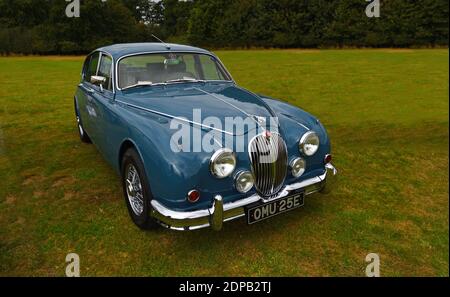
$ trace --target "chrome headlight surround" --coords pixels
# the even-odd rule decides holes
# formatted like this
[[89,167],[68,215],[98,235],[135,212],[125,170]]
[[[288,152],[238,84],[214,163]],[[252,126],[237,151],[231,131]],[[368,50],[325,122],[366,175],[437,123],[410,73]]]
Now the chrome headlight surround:
[[238,192],[242,193],[246,193],[252,189],[254,185],[254,179],[253,174],[249,171],[239,171],[235,178],[235,187]]
[[312,131],[307,131],[301,138],[299,142],[299,150],[306,156],[311,156],[315,154],[318,150],[320,145],[320,141],[319,137],[316,133]]
[[289,165],[291,170],[291,174],[295,177],[300,177],[306,170],[306,164],[305,160],[299,157],[298,157],[294,159],[289,163]]
[[231,149],[223,148],[216,151],[212,156],[209,163],[209,168],[212,175],[220,179],[225,178],[229,176],[234,172],[236,165],[236,158],[234,153]]

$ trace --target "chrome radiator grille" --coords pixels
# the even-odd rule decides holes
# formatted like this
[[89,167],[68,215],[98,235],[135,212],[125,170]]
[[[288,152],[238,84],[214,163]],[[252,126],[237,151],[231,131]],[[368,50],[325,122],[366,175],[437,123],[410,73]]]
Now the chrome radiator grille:
[[263,132],[265,133],[256,136],[249,142],[249,152],[252,170],[255,180],[255,187],[257,192],[261,195],[267,197],[277,194],[282,187],[287,173],[288,159],[286,145],[284,141],[278,133]]

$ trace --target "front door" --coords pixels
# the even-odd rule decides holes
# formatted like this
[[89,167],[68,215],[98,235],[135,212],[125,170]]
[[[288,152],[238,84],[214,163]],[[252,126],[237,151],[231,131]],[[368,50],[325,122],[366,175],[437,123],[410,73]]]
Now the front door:
[[114,96],[112,78],[112,61],[111,57],[105,54],[101,54],[100,62],[97,73],[97,77],[103,77],[105,82],[100,85],[92,85],[91,101],[88,98],[88,105],[92,112],[91,123],[94,127],[94,131],[96,140],[96,144],[100,150],[108,156],[110,154],[111,146],[109,133],[111,133],[109,125],[110,119],[113,115],[111,108],[113,103]]

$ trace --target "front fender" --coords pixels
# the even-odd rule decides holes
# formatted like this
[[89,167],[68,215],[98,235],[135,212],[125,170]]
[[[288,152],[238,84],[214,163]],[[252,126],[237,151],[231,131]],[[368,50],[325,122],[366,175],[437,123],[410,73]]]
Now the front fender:
[[[128,133],[128,139],[132,140],[139,152],[143,161],[153,197],[163,205],[174,210],[191,210],[209,208],[215,195],[219,193],[225,197],[225,201],[232,201],[243,197],[243,195],[235,190],[233,176],[222,179],[214,178],[209,170],[209,161],[214,151],[221,147],[217,145],[211,152],[194,151],[192,144],[188,152],[173,150],[177,146],[172,136],[179,130],[170,127],[170,119],[147,112],[136,110],[130,107],[123,107],[122,116],[127,119]],[[249,170],[248,154],[244,153],[237,153],[237,171],[242,169]],[[194,204],[188,202],[186,198],[188,192],[193,189],[197,189],[201,194],[200,200]],[[200,133],[202,138],[208,132],[199,127],[190,125],[191,133],[195,130]]]

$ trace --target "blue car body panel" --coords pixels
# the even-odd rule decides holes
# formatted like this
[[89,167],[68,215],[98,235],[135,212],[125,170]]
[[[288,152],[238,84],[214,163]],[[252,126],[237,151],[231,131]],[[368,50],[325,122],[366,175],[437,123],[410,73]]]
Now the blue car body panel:
[[[186,211],[210,207],[214,196],[218,194],[222,195],[225,202],[231,202],[253,194],[255,189],[243,195],[235,189],[233,176],[218,180],[210,173],[209,162],[213,152],[175,152],[171,149],[172,137],[176,130],[170,128],[171,121],[175,116],[193,121],[193,109],[201,109],[201,119],[211,116],[217,117],[223,120],[227,117],[245,116],[242,111],[248,114],[269,117],[277,117],[279,125],[278,129],[287,146],[289,160],[301,156],[298,145],[300,137],[309,130],[316,132],[321,140],[318,152],[310,157],[305,157],[307,164],[306,172],[300,178],[295,178],[288,172],[285,185],[320,175],[325,171],[323,159],[326,154],[330,153],[330,142],[324,127],[315,117],[299,108],[284,102],[250,92],[236,85],[234,81],[186,83],[125,90],[118,90],[99,92],[98,86],[82,81],[75,94],[77,109],[87,133],[100,152],[120,175],[121,153],[126,145],[132,144],[137,150],[144,164],[153,197],[165,207],[179,211]],[[125,44],[101,48],[94,52],[104,52],[112,57],[115,73],[116,62],[124,56],[152,52],[195,52],[213,55],[208,51],[192,47],[175,45],[155,44]],[[248,151],[245,145],[245,151],[236,153],[237,163],[236,170],[250,170]],[[187,192],[195,188],[201,192],[201,200],[194,204],[187,201],[186,196]],[[191,128],[202,135],[208,133],[209,129],[191,123]],[[223,130],[222,136],[238,137],[237,132]]]

